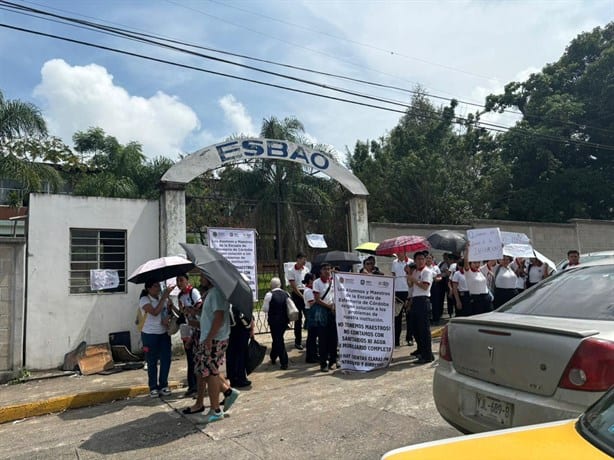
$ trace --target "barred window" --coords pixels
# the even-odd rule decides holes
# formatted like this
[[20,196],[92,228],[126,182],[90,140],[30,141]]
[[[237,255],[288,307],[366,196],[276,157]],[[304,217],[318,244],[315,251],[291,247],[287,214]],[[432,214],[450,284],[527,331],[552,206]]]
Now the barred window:
[[70,228],[70,257],[71,261],[69,286],[70,292],[75,294],[95,292],[90,289],[90,270],[99,269],[117,270],[119,277],[119,287],[105,290],[104,292],[126,292],[126,230],[118,230],[82,229]]

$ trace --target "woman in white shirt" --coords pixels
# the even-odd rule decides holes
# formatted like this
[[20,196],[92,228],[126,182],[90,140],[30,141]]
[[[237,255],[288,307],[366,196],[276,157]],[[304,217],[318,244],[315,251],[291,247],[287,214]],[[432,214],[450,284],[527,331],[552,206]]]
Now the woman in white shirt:
[[[168,286],[161,295],[161,290],[159,282],[150,280],[145,283],[145,289],[142,290],[139,301],[139,306],[142,312],[146,316],[141,333],[143,348],[146,356],[149,388],[151,397],[166,396],[171,394],[168,384],[168,378],[171,362],[171,339],[167,332],[169,307],[169,294],[175,287],[174,285]],[[158,375],[158,360],[160,364]]]
[[480,262],[469,262],[468,259],[469,243],[467,243],[465,250],[464,268],[467,287],[470,295],[471,305],[471,314],[474,315],[492,311],[492,302],[490,297],[487,278],[481,270],[480,267]]
[[455,301],[456,316],[471,316],[471,302],[469,292],[466,281],[464,266],[464,261],[462,258],[457,264],[458,269],[453,273],[451,280],[452,288]]
[[527,284],[527,288],[531,287],[547,277],[549,274],[546,265],[541,261],[539,259],[533,258],[529,266],[528,273]]
[[509,256],[504,256],[499,265],[495,269],[495,281],[494,304],[495,309],[499,307],[516,296],[518,292],[516,287],[517,283],[517,277],[514,271],[510,266],[513,259]]

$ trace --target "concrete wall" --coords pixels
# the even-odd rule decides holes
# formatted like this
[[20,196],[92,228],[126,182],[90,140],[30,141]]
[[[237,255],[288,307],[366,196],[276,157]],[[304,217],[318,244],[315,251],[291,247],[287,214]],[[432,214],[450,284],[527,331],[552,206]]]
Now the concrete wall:
[[[601,221],[574,219],[567,223],[558,224],[554,223],[524,222],[497,220],[477,220],[468,225],[463,226],[445,225],[411,224],[381,223],[369,223],[370,241],[379,241],[401,235],[415,235],[426,236],[435,230],[448,229],[463,232],[470,228],[479,228],[498,227],[503,231],[527,233],[534,247],[556,263],[565,258],[568,249],[577,249],[582,253],[614,249],[614,221]],[[378,266],[386,272],[389,272],[390,262],[389,258],[378,258]],[[433,251],[440,261],[441,251]]]
[[5,380],[2,376],[12,377],[12,373],[18,371],[22,366],[23,344],[23,323],[25,284],[25,238],[0,238],[0,384]]
[[69,294],[70,255],[70,228],[113,229],[125,230],[127,235],[127,275],[146,260],[159,256],[159,207],[157,201],[68,196],[64,195],[32,194],[30,198],[28,230],[26,353],[26,366],[31,369],[47,369],[57,367],[63,362],[64,354],[72,350],[83,340],[91,344],[107,342],[109,333],[127,330],[131,331],[133,350],[138,346],[139,338],[134,321],[138,295],[142,287],[127,282],[127,293],[83,294]]

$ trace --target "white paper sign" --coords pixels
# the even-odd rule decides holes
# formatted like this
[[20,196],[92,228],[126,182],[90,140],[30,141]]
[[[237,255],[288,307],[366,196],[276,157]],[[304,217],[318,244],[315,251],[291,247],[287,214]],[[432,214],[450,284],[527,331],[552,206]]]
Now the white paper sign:
[[208,242],[210,247],[218,251],[232,263],[237,268],[239,272],[244,273],[249,279],[248,283],[252,289],[254,303],[258,300],[256,246],[255,229],[217,228],[208,228]]
[[326,248],[328,247],[323,234],[306,234],[306,237],[308,245],[312,248]]
[[504,255],[510,256],[515,258],[518,257],[527,259],[535,257],[533,247],[529,244],[505,244],[503,250]]
[[504,245],[513,244],[530,244],[530,240],[528,236],[523,233],[513,232],[509,232],[501,231],[501,238]]
[[98,270],[90,270],[90,289],[93,291],[118,288],[119,284],[119,275],[117,270],[96,269]]
[[469,261],[482,261],[500,259],[503,257],[503,245],[499,228],[481,228],[477,229],[471,229],[467,230],[467,236],[470,243],[469,252]]
[[391,360],[394,346],[393,328],[394,318],[394,277],[384,276],[344,273],[335,273],[334,278],[336,318],[340,352],[339,361],[342,369],[356,371],[367,371],[388,366]]

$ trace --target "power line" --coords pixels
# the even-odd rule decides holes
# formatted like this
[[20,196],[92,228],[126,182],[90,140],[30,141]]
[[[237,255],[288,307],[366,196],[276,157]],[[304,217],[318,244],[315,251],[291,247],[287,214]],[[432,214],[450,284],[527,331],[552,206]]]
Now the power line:
[[[166,64],[226,77],[304,94],[372,108],[405,114],[407,112],[400,110],[391,108],[313,92],[284,86],[210,70],[144,55],[83,41],[9,25],[5,24],[0,24],[3,27],[24,32],[56,39],[127,55]],[[534,133],[518,127],[515,127],[516,131],[558,142],[571,143],[599,149],[614,150],[614,146],[558,137],[539,133]],[[495,132],[505,132],[510,129],[508,127],[486,122],[479,121],[473,123],[479,127],[484,127]],[[456,117],[452,122],[460,124],[464,124],[469,121],[460,117]],[[413,113],[427,119],[440,119],[440,114],[436,113],[436,117]],[[350,92],[348,93],[360,97],[371,97]],[[393,102],[382,100],[380,102],[395,104]],[[326,88],[329,89],[338,90],[333,88]],[[409,105],[404,107],[411,108]],[[140,41],[143,39],[136,39]]]
[[[132,40],[155,44],[142,38],[147,37],[194,48],[205,50],[217,53],[302,71],[346,80],[377,87],[395,90],[411,94],[422,94],[432,98],[451,102],[453,99],[436,95],[426,92],[422,92],[345,76],[276,62],[245,55],[189,43],[174,39],[150,34],[146,32],[141,33],[139,37],[135,32],[125,28],[112,27],[88,21],[84,21],[69,17],[56,15],[42,10],[38,10],[3,0],[0,3],[8,4],[17,9],[35,12],[43,15],[56,17],[71,22],[85,25],[97,31],[101,30],[110,35],[130,35]],[[349,94],[381,102],[393,104],[405,107],[410,107],[405,103],[394,100],[370,96],[355,92],[350,92]],[[610,134],[614,134],[614,131],[571,121],[564,121],[563,124],[579,127],[584,129],[588,128]],[[540,120],[545,120],[547,117],[527,114],[509,109],[502,109],[497,112],[520,115],[527,119]],[[457,103],[483,108],[484,105],[458,99],[454,99]],[[344,93],[346,90],[311,82],[306,83],[337,91]],[[157,46],[168,47],[177,51],[190,54],[188,50],[174,48],[168,45],[155,42]],[[272,74],[297,81],[307,82],[305,80],[299,79],[281,74],[274,73]],[[247,66],[248,69],[264,72],[268,71]],[[208,59],[216,59],[205,55],[194,54]],[[202,11],[194,9],[201,13],[219,19]],[[234,65],[243,66],[243,64],[231,63]],[[187,9],[193,9],[185,6],[178,4]],[[26,2],[34,4],[34,2]],[[510,127],[502,127],[507,129]]]

